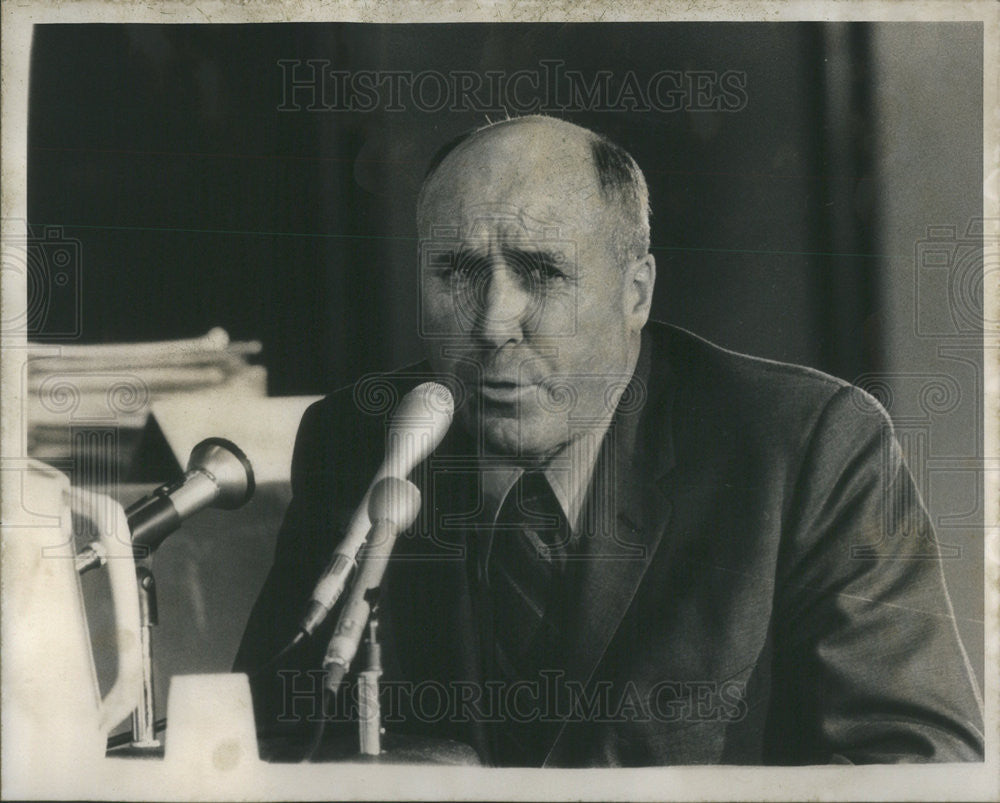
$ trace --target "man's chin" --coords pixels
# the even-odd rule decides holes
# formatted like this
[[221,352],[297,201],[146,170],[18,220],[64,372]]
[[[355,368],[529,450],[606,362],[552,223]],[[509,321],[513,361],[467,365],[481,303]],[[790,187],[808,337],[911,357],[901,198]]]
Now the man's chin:
[[[505,457],[533,459],[546,457],[556,452],[564,445],[567,433],[565,420],[535,406],[496,404],[472,397],[460,408],[459,417],[467,433],[482,443],[487,453]],[[467,402],[479,402],[474,405]]]
[[542,422],[527,421],[523,419],[485,416],[482,422],[484,445],[489,453],[510,457],[543,458],[550,455],[562,446],[562,441]]

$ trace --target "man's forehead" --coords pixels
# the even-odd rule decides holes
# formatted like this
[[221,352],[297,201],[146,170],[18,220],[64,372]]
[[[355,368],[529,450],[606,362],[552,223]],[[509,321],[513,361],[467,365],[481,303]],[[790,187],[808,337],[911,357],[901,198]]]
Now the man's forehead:
[[[489,180],[482,173],[471,176],[457,176],[452,181],[439,183],[424,200],[419,216],[421,236],[430,236],[434,230],[444,227],[467,239],[487,236],[513,238],[522,237],[577,236],[600,228],[607,212],[607,204],[601,197],[597,183],[588,176],[584,181],[570,180],[568,176],[517,175]],[[588,163],[582,166],[588,170],[592,169]]]
[[565,208],[547,202],[531,203],[475,202],[471,199],[455,198],[453,203],[435,206],[433,215],[425,221],[426,227],[425,236],[444,232],[448,237],[470,242],[484,241],[500,239],[509,242],[531,243],[537,241],[552,241],[578,234],[581,228],[579,219],[574,219]]
[[449,215],[455,225],[464,224],[469,215],[476,216],[477,208],[488,204],[511,207],[529,227],[532,220],[550,221],[557,225],[579,224],[581,215],[600,210],[600,189],[590,145],[590,133],[569,124],[556,125],[545,122],[518,122],[476,135],[449,155],[428,179],[421,217]]

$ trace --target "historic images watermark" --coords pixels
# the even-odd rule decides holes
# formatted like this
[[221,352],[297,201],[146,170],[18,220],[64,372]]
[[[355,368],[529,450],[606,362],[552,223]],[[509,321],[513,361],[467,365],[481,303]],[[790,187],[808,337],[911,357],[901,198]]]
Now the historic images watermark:
[[345,70],[335,68],[330,59],[278,59],[277,64],[283,82],[278,111],[365,112],[401,112],[409,110],[431,113],[446,111],[517,115],[585,111],[616,112],[739,112],[748,105],[747,74],[738,70],[661,70],[646,76],[632,71],[599,70],[588,73],[567,68],[563,60],[540,60],[536,68],[511,71],[427,70]]
[[1000,242],[986,234],[986,221],[975,217],[964,226],[941,224],[927,226],[926,235],[915,243],[915,331],[918,337],[952,341],[962,339],[979,341],[986,325],[987,331],[996,326],[997,321],[986,316],[984,305],[984,289],[988,281],[995,281],[1000,265]]
[[[983,350],[996,340],[991,334],[996,325],[984,308],[985,286],[995,280],[1000,262],[1000,245],[984,219],[974,218],[961,225],[951,223],[928,225],[923,236],[914,243],[913,336],[934,344],[939,370],[910,372],[869,372],[854,378],[853,400],[862,413],[885,417],[881,427],[883,526],[877,534],[868,533],[851,546],[851,557],[891,559],[896,555],[894,539],[909,537],[917,540],[905,554],[905,559],[960,559],[963,555],[962,547],[952,541],[953,534],[979,526],[985,512],[984,479],[991,468],[983,451]],[[965,510],[938,512],[931,528],[922,525],[922,508],[933,509],[932,499],[943,478],[963,478],[974,496]],[[939,433],[949,426],[966,430],[972,436],[964,445],[947,442]],[[913,478],[913,486],[889,481],[897,475],[901,459]]]
[[[664,679],[651,683],[598,681],[590,684],[568,678],[563,670],[542,670],[537,680],[521,680],[511,683],[496,681],[477,682],[455,680],[446,683],[434,680],[418,682],[382,680],[378,694],[383,723],[390,725],[408,721],[494,724],[506,722],[575,723],[680,723],[737,722],[747,717],[746,680],[684,680]],[[333,720],[356,721],[359,703],[358,690],[353,686],[322,711],[319,692],[326,676],[322,670],[285,670],[278,673],[282,684],[282,709],[277,721],[288,723],[317,721],[325,716]]]
[[[26,234],[22,236],[5,237],[3,251],[2,270],[25,286],[26,304],[22,312],[4,317],[3,332],[8,335],[24,334],[34,342],[61,342],[77,340],[82,331],[82,245],[78,239],[66,236],[61,226],[31,226],[23,223]],[[5,221],[5,230],[9,221]]]

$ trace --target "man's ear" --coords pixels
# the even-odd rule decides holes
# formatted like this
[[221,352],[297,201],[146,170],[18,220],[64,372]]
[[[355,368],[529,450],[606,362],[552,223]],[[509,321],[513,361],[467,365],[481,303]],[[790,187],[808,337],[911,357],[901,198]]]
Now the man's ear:
[[655,284],[656,272],[655,260],[652,254],[648,253],[641,258],[630,263],[626,269],[626,314],[635,330],[641,329],[649,318]]

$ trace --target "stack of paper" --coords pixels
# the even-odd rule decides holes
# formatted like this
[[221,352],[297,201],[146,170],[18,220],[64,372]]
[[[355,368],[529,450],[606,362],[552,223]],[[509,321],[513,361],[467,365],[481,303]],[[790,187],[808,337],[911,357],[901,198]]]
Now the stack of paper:
[[146,424],[153,403],[160,400],[195,395],[210,391],[241,398],[266,397],[266,368],[249,364],[249,358],[262,352],[260,342],[231,342],[225,330],[216,327],[201,337],[174,341],[109,344],[75,344],[41,349],[29,359],[25,387],[29,454],[44,460],[72,457],[71,431],[75,426],[114,429],[118,449]]

